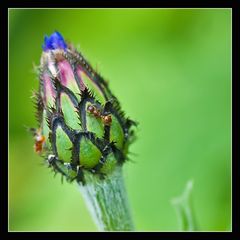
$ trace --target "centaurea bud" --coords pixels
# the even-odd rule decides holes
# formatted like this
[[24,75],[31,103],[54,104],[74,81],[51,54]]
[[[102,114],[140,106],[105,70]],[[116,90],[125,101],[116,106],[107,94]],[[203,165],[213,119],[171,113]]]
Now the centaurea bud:
[[[45,157],[48,164],[57,173],[61,173],[69,181],[77,180],[77,182],[85,183],[84,176],[84,171],[104,178],[106,175],[111,173],[117,166],[121,166],[127,157],[128,147],[134,136],[133,130],[131,128],[135,123],[131,120],[125,117],[120,107],[119,102],[111,92],[106,81],[96,72],[82,55],[71,45],[66,43],[60,32],[55,32],[49,37],[45,37],[43,47],[43,51],[40,62],[39,81],[40,79],[39,91],[36,95],[37,101],[37,114],[39,123],[38,136],[42,136],[41,141],[41,148],[37,148],[40,153]],[[36,140],[35,147],[39,146],[40,142]]]

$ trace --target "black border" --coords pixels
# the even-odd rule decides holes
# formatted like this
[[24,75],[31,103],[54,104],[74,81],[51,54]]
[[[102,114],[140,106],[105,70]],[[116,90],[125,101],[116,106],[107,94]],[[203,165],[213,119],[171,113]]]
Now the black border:
[[[239,118],[237,121],[237,101],[237,95],[238,97],[237,88],[237,83],[240,77],[239,72],[239,63],[240,49],[239,51],[240,36],[239,32],[240,28],[239,26],[240,20],[240,6],[236,6],[232,10],[232,230],[234,234],[238,234],[238,238],[240,239],[239,234],[240,229],[239,228],[240,224],[239,223],[240,208],[239,203],[240,203],[239,192],[239,174],[240,166],[239,161],[237,155],[237,149],[238,149],[235,145],[237,143],[237,139],[239,130],[237,132],[237,128],[239,125]],[[235,144],[233,143],[235,139]]]
[[207,8],[211,7],[214,8],[230,8],[237,4],[235,0],[208,0],[210,1],[204,0],[200,1],[200,0],[191,1],[185,0],[178,1],[168,0],[163,0],[159,1],[155,0],[141,1],[123,1],[117,0],[113,1],[109,0],[105,0],[97,1],[99,0],[84,1],[80,1],[70,0],[66,1],[62,0],[55,1],[41,0],[26,0],[22,1],[14,0],[8,0],[7,3],[8,7],[12,8],[35,7],[39,7],[56,8],[54,7],[63,8],[86,7],[86,8],[90,7],[105,8],[124,8],[129,7],[136,8],[154,8],[152,7],[161,8]]
[[[236,239],[240,239],[239,232],[239,220],[240,206],[239,208],[240,201],[238,193],[239,189],[237,182],[239,178],[238,174],[240,167],[239,161],[236,157],[236,148],[234,148],[234,138],[238,137],[239,131],[233,130],[240,123],[237,119],[236,111],[237,95],[237,89],[236,82],[239,81],[239,61],[236,60],[240,57],[239,45],[240,41],[239,34],[240,29],[239,24],[240,20],[239,16],[240,8],[237,4],[238,0],[211,0],[199,1],[193,0],[192,2],[176,0],[175,2],[168,0],[157,1],[149,0],[144,2],[130,1],[109,0],[90,2],[78,0],[59,1],[55,2],[46,0],[29,0],[25,1],[15,0],[11,0],[0,7],[1,27],[1,55],[0,59],[1,63],[1,94],[1,103],[4,103],[3,109],[4,109],[2,117],[0,118],[2,122],[1,126],[3,135],[1,133],[1,147],[3,154],[0,160],[1,180],[1,190],[0,197],[1,209],[0,234],[2,235],[1,239],[14,239],[18,238],[31,239],[80,239],[84,239],[94,237],[115,238],[140,237],[151,236],[152,238],[173,239],[179,238],[187,240],[190,239]],[[232,77],[232,144],[232,204],[232,232],[193,232],[189,233],[185,232],[136,232],[130,233],[126,232],[111,232],[105,233],[89,232],[8,232],[8,159],[8,80],[8,54],[8,8],[73,8],[76,7],[97,7],[106,8],[119,7],[123,8],[127,7],[148,8],[156,7],[161,8],[232,8]]]

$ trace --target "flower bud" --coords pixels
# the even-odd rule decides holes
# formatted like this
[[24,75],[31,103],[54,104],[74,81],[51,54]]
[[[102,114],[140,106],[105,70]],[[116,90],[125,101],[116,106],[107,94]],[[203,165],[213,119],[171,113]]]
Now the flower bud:
[[60,33],[55,32],[49,37],[45,36],[43,47],[43,52],[41,58],[39,76],[40,83],[39,92],[36,96],[37,104],[37,113],[39,124],[38,132],[44,140],[41,143],[42,148],[39,148],[40,143],[36,140],[35,145],[38,146],[38,152],[45,156],[48,164],[56,173],[60,173],[70,181],[76,180],[80,182],[84,182],[84,177],[83,170],[89,171],[93,174],[98,174],[101,176],[111,173],[117,165],[122,165],[127,157],[128,147],[134,137],[134,133],[131,127],[136,123],[125,117],[116,98],[111,92],[105,80],[97,73],[93,69],[84,57],[71,45],[66,43],[64,39]]

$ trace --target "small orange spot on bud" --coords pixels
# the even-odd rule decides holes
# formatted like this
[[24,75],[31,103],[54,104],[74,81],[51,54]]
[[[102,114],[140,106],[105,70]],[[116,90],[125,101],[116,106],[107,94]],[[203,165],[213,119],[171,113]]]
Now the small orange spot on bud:
[[112,119],[111,115],[106,115],[108,116],[102,116],[102,119],[105,125],[110,125],[112,123]]
[[100,117],[101,115],[101,113],[96,109],[94,109],[93,113],[95,117]]
[[34,138],[35,140],[34,149],[37,154],[38,152],[38,154],[42,152],[44,141],[45,143],[45,138],[42,134],[41,136],[41,129],[38,129],[35,134]]

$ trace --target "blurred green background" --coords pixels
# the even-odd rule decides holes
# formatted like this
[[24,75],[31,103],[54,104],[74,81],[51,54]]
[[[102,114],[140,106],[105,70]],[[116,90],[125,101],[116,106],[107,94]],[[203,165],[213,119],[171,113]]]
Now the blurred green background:
[[181,194],[188,179],[194,179],[193,203],[199,229],[205,231],[225,231],[231,229],[231,9],[109,9],[70,9],[62,10],[34,9],[30,10],[18,9],[9,9],[9,75],[9,115],[10,119],[9,126],[10,141],[9,152],[9,231],[97,231],[88,213],[80,193],[75,184],[61,184],[60,176],[54,177],[48,168],[41,166],[42,159],[33,152],[33,139],[26,131],[25,126],[36,126],[33,105],[31,101],[31,91],[38,88],[38,79],[33,70],[33,64],[39,64],[44,34],[50,35],[54,30],[58,30],[68,40],[79,46],[82,52],[94,67],[107,79],[114,94],[119,98],[123,108],[128,115],[139,122],[138,138],[131,148],[131,160],[124,167],[125,181],[137,231],[178,231],[178,221],[175,210],[171,203],[172,198]]

